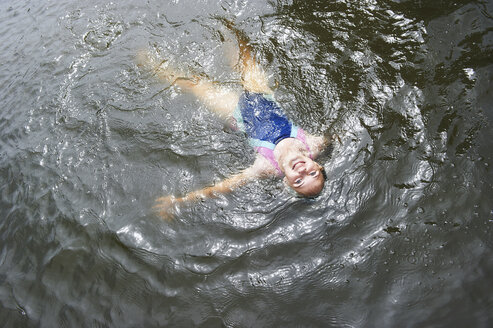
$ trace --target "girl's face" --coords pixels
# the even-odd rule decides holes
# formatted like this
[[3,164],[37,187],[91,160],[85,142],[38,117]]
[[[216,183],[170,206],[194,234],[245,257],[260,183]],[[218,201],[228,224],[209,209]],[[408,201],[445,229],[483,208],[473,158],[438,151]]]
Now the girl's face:
[[284,167],[285,181],[292,189],[301,194],[307,196],[316,196],[321,190],[325,180],[322,173],[322,167],[317,163],[308,157],[299,155],[290,160]]

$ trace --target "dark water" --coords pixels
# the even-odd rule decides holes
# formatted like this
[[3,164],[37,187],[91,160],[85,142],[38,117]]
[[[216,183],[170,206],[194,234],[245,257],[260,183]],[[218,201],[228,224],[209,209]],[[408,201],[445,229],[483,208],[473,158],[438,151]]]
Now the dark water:
[[[4,327],[489,327],[493,326],[492,149],[493,2],[489,1],[267,1],[253,0],[209,1],[21,1],[0,2],[0,102],[0,321]],[[254,156],[240,136],[224,132],[222,124],[195,99],[158,81],[134,65],[134,55],[140,48],[156,49],[160,54],[226,84],[239,82],[222,61],[219,16],[233,19],[251,40],[277,88],[277,97],[294,120],[314,133],[336,130],[343,140],[323,162],[330,179],[320,198],[308,201],[295,198],[274,180],[251,183],[232,194],[181,208],[174,222],[161,221],[150,209],[156,196],[179,194],[207,185],[247,166]]]

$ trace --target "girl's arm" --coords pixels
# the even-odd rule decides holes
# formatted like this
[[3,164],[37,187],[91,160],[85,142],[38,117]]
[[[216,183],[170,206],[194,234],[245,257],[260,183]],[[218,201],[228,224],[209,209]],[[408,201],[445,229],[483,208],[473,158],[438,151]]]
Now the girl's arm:
[[318,136],[312,135],[306,132],[305,131],[306,140],[311,150],[314,157],[318,157],[323,151],[335,141],[338,141],[342,144],[340,137],[336,134],[332,134],[326,133],[326,134],[322,136]]
[[182,197],[166,196],[158,198],[154,207],[163,218],[170,219],[173,217],[173,211],[174,207],[182,203],[190,203],[209,198],[214,198],[222,194],[225,194],[231,192],[236,188],[240,187],[252,180],[264,177],[270,174],[275,174],[270,165],[263,157],[257,156],[256,160],[252,166],[212,186],[191,192]]

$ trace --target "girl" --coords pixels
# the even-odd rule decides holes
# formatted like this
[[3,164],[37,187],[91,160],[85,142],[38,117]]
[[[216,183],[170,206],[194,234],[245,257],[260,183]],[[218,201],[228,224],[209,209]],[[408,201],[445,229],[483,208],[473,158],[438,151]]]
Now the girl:
[[254,163],[246,169],[210,187],[191,192],[181,197],[167,196],[159,198],[155,207],[163,218],[171,218],[171,210],[176,204],[195,201],[207,197],[213,197],[218,194],[229,192],[253,179],[275,176],[284,177],[284,182],[300,195],[311,197],[318,195],[324,186],[325,176],[322,166],[313,160],[329,145],[331,138],[311,135],[305,132],[286,117],[280,106],[273,98],[273,92],[268,85],[268,78],[256,61],[251,49],[242,34],[226,21],[225,26],[235,34],[238,44],[236,59],[231,66],[240,73],[243,90],[238,91],[222,88],[199,76],[185,77],[168,65],[164,65],[148,52],[143,52],[138,55],[138,64],[151,70],[161,79],[178,86],[184,91],[192,93],[221,118],[228,122],[231,127],[244,131],[257,153]]

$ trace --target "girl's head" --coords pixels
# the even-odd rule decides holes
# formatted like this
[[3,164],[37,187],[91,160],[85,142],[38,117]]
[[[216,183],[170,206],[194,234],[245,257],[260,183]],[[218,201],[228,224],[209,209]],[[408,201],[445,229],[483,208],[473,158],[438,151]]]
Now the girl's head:
[[325,180],[325,175],[322,166],[317,163],[307,156],[298,156],[290,161],[289,161],[288,165],[284,165],[283,169],[285,177],[284,178],[284,182],[297,193],[307,197],[317,196],[323,188]]

